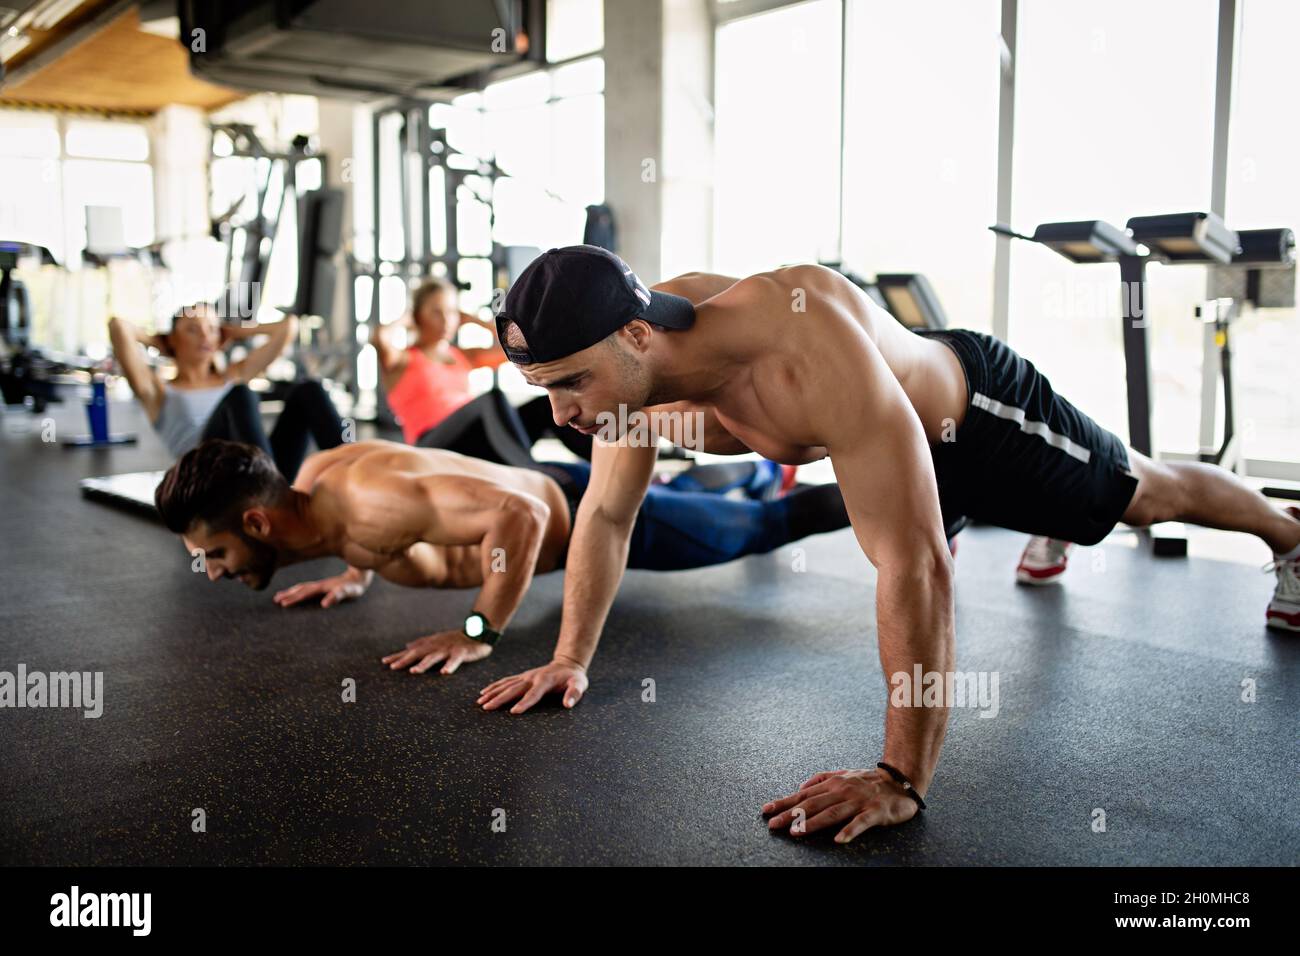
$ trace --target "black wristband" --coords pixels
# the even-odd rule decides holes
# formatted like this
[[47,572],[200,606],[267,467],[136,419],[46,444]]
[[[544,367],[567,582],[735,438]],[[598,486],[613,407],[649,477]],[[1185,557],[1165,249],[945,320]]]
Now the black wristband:
[[926,804],[909,779],[895,768],[883,762],[878,762],[877,767],[886,771],[895,782],[902,786],[904,790],[917,804],[919,809],[926,810]]
[[[500,639],[503,633],[493,629],[485,615],[479,612],[472,612],[466,619],[461,632],[468,638],[493,647]],[[470,627],[471,620],[479,626],[472,631]]]

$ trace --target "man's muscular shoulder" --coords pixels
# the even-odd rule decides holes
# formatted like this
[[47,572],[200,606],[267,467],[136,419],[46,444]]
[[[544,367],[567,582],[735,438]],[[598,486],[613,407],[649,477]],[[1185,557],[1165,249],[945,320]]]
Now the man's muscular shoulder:
[[400,446],[394,447],[386,443],[359,443],[347,453],[321,462],[309,478],[310,484],[303,489],[315,499],[327,498],[351,512],[392,494],[410,475]]
[[710,315],[722,320],[719,324],[743,323],[749,336],[754,337],[761,350],[765,350],[774,339],[797,341],[802,348],[854,326],[861,327],[854,317],[860,306],[857,288],[832,270],[816,265],[795,265],[752,275],[739,281],[706,303],[705,308]]
[[785,299],[794,300],[798,291],[806,292],[809,298],[815,294],[837,294],[846,280],[833,270],[817,264],[796,264],[754,274],[737,282],[727,290],[728,297],[743,298],[757,297],[768,301],[778,290],[787,293]]
[[[719,298],[732,300],[729,306],[737,316],[748,314],[760,327],[752,330],[753,346],[748,384],[761,419],[788,441],[814,447],[824,445],[825,413],[849,383],[860,382],[871,364],[865,354],[874,348],[861,320],[857,290],[836,272],[818,265],[797,265],[751,276]],[[743,416],[754,413],[742,404],[734,409]]]

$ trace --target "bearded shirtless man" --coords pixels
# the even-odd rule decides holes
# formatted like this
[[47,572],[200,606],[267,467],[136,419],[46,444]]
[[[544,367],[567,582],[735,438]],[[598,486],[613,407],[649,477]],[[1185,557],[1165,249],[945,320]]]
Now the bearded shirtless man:
[[[501,344],[527,380],[550,393],[555,422],[593,434],[602,420],[628,420],[617,410],[663,408],[706,415],[705,451],[753,451],[778,462],[799,464],[830,456],[858,542],[876,570],[877,639],[884,675],[954,671],[953,571],[945,530],[963,516],[1020,531],[1085,544],[1098,543],[1120,520],[1137,527],[1173,519],[1258,535],[1275,553],[1278,584],[1267,618],[1271,626],[1300,627],[1300,510],[1280,511],[1229,471],[1198,463],[1157,463],[1132,450],[1058,395],[1032,365],[993,337],[957,329],[913,334],[836,272],[819,266],[793,266],[741,279],[694,273],[659,284],[652,293],[615,255],[593,246],[554,248],[534,261],[511,288],[496,321]],[[649,484],[656,451],[652,443],[609,445],[596,441],[590,492],[582,498],[570,547],[562,624],[552,662],[485,687],[478,703],[491,710],[516,700],[512,712],[526,710],[549,692],[562,692],[565,706],[575,706],[587,686],[587,671],[621,579],[639,503]],[[872,826],[902,823],[918,812],[935,773],[948,719],[947,706],[891,706],[886,709],[882,757],[876,767],[816,773],[796,792],[764,805],[770,827],[803,834],[838,826],[836,841],[847,842]]]
[[[563,567],[575,513],[591,471],[586,463],[510,467],[438,449],[424,449],[383,441],[349,443],[307,458],[291,487],[268,456],[253,445],[210,439],[189,452],[167,472],[154,495],[166,527],[181,535],[187,551],[203,553],[208,579],[235,579],[262,591],[280,566],[330,556],[347,561],[348,571],[334,577],[297,584],[274,595],[276,603],[285,607],[316,598],[325,607],[362,596],[376,574],[401,586],[481,589],[464,626],[421,637],[382,659],[392,668],[421,673],[440,663],[443,675],[488,656],[521,603],[534,575]],[[848,518],[835,485],[802,486],[779,498],[733,500],[717,493],[678,490],[671,485],[652,488],[639,509],[629,566],[651,570],[675,570],[701,567],[771,550],[808,535],[847,527]],[[703,486],[706,465],[686,473]]]

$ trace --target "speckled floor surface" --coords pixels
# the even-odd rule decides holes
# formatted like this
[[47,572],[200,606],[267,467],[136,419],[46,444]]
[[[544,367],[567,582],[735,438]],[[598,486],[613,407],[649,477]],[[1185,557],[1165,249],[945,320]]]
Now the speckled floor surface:
[[[1117,537],[1076,557],[1064,589],[1026,590],[1011,584],[1021,536],[983,527],[963,533],[958,558],[958,667],[999,673],[999,716],[955,711],[927,813],[907,825],[863,837],[850,847],[769,835],[758,808],[816,772],[878,760],[885,689],[877,666],[872,605],[874,575],[846,531],[807,542],[805,573],[792,571],[789,551],[698,572],[630,575],[611,617],[585,701],[571,713],[553,703],[522,717],[480,712],[472,702],[486,682],[547,659],[555,636],[563,580],[555,574],[538,580],[505,645],[453,678],[389,673],[378,658],[422,633],[454,625],[471,605],[472,592],[418,593],[379,582],[361,602],[334,609],[280,609],[234,582],[210,583],[190,571],[188,555],[159,525],[79,498],[78,477],[165,467],[166,455],[147,431],[138,446],[89,453],[46,445],[11,414],[0,437],[0,594],[0,669],[104,671],[104,716],[90,720],[71,710],[0,710],[0,862],[31,864],[697,863],[708,864],[1295,864],[1300,858],[1300,639],[1272,635],[1261,626],[1272,579],[1242,564],[1152,559]],[[324,562],[288,569],[275,586],[333,571]],[[84,417],[76,407],[54,413],[62,428],[83,431]],[[128,408],[114,407],[114,428],[141,428]],[[341,702],[343,679],[356,679],[357,703]],[[206,833],[192,832],[193,809],[205,810]],[[642,702],[643,679],[655,680],[656,702]],[[1258,688],[1254,704],[1241,701],[1244,679]],[[1094,808],[1105,810],[1106,832],[1093,832]]]

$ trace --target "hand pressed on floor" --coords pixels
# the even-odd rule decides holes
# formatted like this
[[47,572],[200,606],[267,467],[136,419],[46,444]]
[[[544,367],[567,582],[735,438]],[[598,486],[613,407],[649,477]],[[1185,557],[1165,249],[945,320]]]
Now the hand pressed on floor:
[[[841,826],[834,842],[847,843],[871,827],[898,824],[910,819],[919,811],[918,805],[889,775],[878,769],[819,772],[803,784],[797,792],[768,803],[761,809],[764,814],[776,814],[767,821],[771,830],[788,828],[792,836],[799,836],[829,827]],[[796,828],[800,810],[802,810],[802,828]]]
[[514,700],[519,699],[510,712],[514,714],[524,713],[550,692],[563,692],[563,706],[570,708],[577,704],[588,686],[588,679],[584,668],[568,660],[556,659],[543,666],[501,679],[484,688],[477,702],[487,710],[494,710]]

